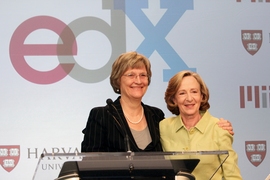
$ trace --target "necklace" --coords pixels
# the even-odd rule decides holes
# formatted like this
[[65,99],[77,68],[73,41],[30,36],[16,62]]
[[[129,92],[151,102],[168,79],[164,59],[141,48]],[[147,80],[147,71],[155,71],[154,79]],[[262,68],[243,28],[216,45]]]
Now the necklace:
[[133,124],[137,124],[141,122],[144,116],[144,110],[142,106],[142,114],[139,120],[135,122],[131,121],[125,113],[124,111],[123,111],[126,118],[129,122]]

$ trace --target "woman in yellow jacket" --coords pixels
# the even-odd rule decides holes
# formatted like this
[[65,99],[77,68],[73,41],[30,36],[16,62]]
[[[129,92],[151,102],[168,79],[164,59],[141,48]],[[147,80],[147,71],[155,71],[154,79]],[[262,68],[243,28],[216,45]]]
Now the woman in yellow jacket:
[[[209,99],[209,92],[207,86],[198,74],[190,71],[181,71],[170,79],[165,95],[165,100],[167,104],[167,108],[176,116],[164,119],[160,123],[160,129],[161,141],[164,151],[203,151],[226,150],[229,152],[229,156],[216,173],[212,179],[223,180],[242,180],[239,167],[237,166],[238,157],[232,146],[233,140],[233,136],[226,131],[218,127],[217,123],[219,120],[211,115],[208,110],[210,108]],[[200,156],[200,162],[193,172],[192,174],[199,180],[205,180],[210,178],[222,161],[218,156]]]

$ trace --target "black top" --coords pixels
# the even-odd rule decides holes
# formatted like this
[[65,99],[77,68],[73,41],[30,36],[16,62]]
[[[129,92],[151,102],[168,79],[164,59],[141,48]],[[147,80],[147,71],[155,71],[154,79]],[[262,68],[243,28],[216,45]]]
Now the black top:
[[143,151],[138,147],[134,139],[124,116],[120,102],[120,97],[110,104],[103,107],[96,107],[91,110],[88,119],[85,129],[83,130],[84,138],[81,144],[81,152],[127,152],[127,146],[124,138],[128,136],[130,149],[132,152],[151,151],[162,151],[162,147],[160,141],[159,126],[159,122],[164,119],[164,115],[163,111],[158,108],[149,106],[142,103],[143,108],[149,130],[152,140],[152,141]]

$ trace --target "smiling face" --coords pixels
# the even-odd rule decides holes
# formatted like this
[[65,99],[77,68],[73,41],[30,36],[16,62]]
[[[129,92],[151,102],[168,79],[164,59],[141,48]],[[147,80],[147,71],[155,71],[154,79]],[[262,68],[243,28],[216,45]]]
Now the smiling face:
[[146,92],[148,87],[148,79],[147,72],[145,66],[141,66],[143,67],[135,68],[131,68],[127,69],[123,75],[120,80],[120,88],[121,96],[124,98],[139,99],[140,101]]
[[151,71],[151,66],[150,62],[147,57],[143,56],[145,55],[140,54],[135,51],[131,51],[131,52],[124,53],[119,56],[115,61],[112,66],[112,70],[110,78],[110,83],[115,93],[120,94],[122,94],[120,86],[121,86],[121,77],[129,71],[135,69],[139,69],[144,68],[146,69],[142,69],[147,72],[147,78],[148,76],[147,82],[148,80],[148,87],[151,81],[152,72]]
[[199,114],[199,111],[203,96],[202,96],[201,92],[200,85],[196,79],[194,77],[190,76],[185,76],[187,77],[184,77],[178,90],[177,93],[176,93],[173,101],[178,106],[180,113],[182,117],[187,117],[197,115]]

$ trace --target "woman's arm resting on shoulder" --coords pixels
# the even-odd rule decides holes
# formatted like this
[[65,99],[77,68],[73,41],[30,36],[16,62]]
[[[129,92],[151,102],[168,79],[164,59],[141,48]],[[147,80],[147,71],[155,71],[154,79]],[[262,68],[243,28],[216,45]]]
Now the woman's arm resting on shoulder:
[[231,135],[234,135],[233,128],[231,122],[222,118],[219,119],[221,120],[217,122],[219,123],[217,123],[219,127],[223,128],[223,129],[228,131]]

